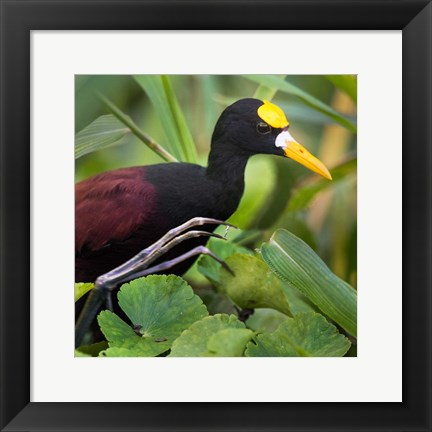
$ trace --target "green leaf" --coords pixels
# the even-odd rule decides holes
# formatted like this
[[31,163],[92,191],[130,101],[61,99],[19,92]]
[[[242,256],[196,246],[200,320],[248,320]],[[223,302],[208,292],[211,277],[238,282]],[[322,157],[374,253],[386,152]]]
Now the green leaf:
[[197,288],[197,295],[199,295],[206,307],[210,315],[213,315],[218,313],[233,314],[237,313],[235,307],[230,299],[224,294],[216,290],[210,285],[198,285]]
[[303,313],[288,319],[281,324],[275,332],[258,335],[253,342],[248,343],[245,354],[248,357],[338,357],[342,356],[347,352],[351,345],[348,339],[344,336],[338,333],[336,327],[326,321],[322,315],[314,313]]
[[183,114],[172,90],[170,81],[167,76],[153,75],[142,75],[133,77],[136,81],[146,93],[150,99],[155,110],[159,120],[163,126],[162,128],[166,137],[167,146],[177,159],[187,162],[196,163],[197,159],[196,150],[191,134],[188,128]]
[[275,75],[243,75],[243,77],[268,87],[277,89],[285,93],[296,96],[306,104],[327,115],[341,125],[353,132],[356,133],[357,127],[349,120],[328,105],[301,89],[287,81]]
[[226,259],[226,263],[234,273],[235,277],[223,267],[220,271],[220,290],[224,292],[228,297],[242,309],[271,308],[279,311],[287,315],[291,315],[289,304],[280,283],[279,279],[270,271],[265,263],[256,257],[248,255],[236,254]]
[[346,93],[353,101],[353,102],[357,103],[357,77],[354,75],[326,75],[326,78],[331,82],[339,89]]
[[172,275],[167,276],[159,275],[152,275],[144,278],[140,278],[122,286],[118,294],[119,304],[132,323],[133,328],[127,324],[115,314],[109,311],[104,311],[99,314],[98,321],[102,331],[109,342],[110,348],[102,355],[111,356],[119,351],[112,351],[111,348],[121,348],[129,350],[132,356],[155,356],[167,351],[182,331],[198,320],[208,315],[207,311],[200,298],[194,294],[191,288],[182,278]]
[[207,346],[207,351],[205,355],[211,357],[242,357],[247,344],[255,333],[251,330],[247,329],[229,328],[219,331],[210,337]]
[[98,322],[103,333],[107,339],[109,344],[109,348],[98,355],[103,356],[115,356],[114,353],[113,348],[122,348],[130,351],[131,356],[135,357],[144,356],[155,356],[168,350],[170,347],[166,340],[159,344],[159,338],[149,337],[143,337],[135,332],[131,327],[115,314],[110,311],[106,310],[100,313],[98,317]]
[[101,351],[102,351],[108,348],[108,344],[105,340],[100,342],[89,345],[83,345],[76,349],[76,357],[83,356],[97,357]]
[[292,315],[297,315],[298,313],[309,312],[317,312],[316,306],[311,303],[309,299],[305,296],[298,290],[287,283],[281,280],[282,284],[281,285],[285,295],[288,301]]
[[103,115],[94,121],[75,135],[75,160],[87,154],[110,147],[114,145],[124,144],[127,140],[127,137],[131,136],[131,131],[113,115]]
[[[219,336],[212,339],[211,346],[217,351],[209,352],[208,346],[210,339],[221,331],[228,329],[245,329],[245,324],[240,322],[235,315],[218,314],[206,317],[194,323],[175,340],[172,346],[170,356],[177,357],[197,357],[206,356],[224,351],[220,346]],[[230,335],[230,348],[226,348],[232,351],[238,349],[240,343],[247,338],[243,332],[242,334]]]
[[351,335],[356,336],[357,330],[357,295],[355,290],[348,284],[333,274],[325,264],[307,244],[289,232],[281,229],[276,231],[272,236],[269,242],[262,245],[261,253],[265,261],[274,272],[291,286],[299,290],[326,315],[337,323]]
[[122,348],[116,347],[111,347],[106,350],[102,351],[99,353],[99,357],[136,357],[138,356],[135,349]]
[[94,284],[92,283],[83,283],[79,282],[81,283],[75,283],[75,293],[74,291],[75,302],[77,301],[84,295],[92,289],[94,288]]
[[77,349],[75,349],[74,353],[74,357],[92,357],[91,355],[80,351]]
[[[247,327],[255,331],[260,333],[267,332],[274,332],[279,326],[283,322],[288,318],[287,315],[273,309],[256,309],[252,315],[247,319],[246,323]],[[291,309],[291,303],[290,306]]]
[[[219,239],[211,238],[207,244],[207,247],[221,259],[223,260],[237,253],[248,254],[253,254],[253,252],[248,249],[231,242]],[[211,283],[217,287],[220,283],[220,272],[221,264],[212,258],[205,255],[202,255],[199,259],[197,265],[199,270]]]
[[356,173],[357,165],[357,159],[354,158],[339,165],[331,170],[333,181],[329,181],[325,179],[321,179],[296,188],[292,194],[289,202],[288,209],[291,212],[301,210],[308,206],[318,193],[326,189],[334,187],[335,185],[344,180],[349,176]]

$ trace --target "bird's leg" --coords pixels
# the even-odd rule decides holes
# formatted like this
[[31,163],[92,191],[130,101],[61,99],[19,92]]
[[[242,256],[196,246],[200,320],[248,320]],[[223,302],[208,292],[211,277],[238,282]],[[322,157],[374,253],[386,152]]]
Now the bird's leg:
[[[166,270],[173,267],[178,264],[194,256],[202,254],[210,256],[212,258],[222,265],[229,272],[234,275],[234,274],[230,267],[222,260],[206,247],[201,245],[196,247],[189,251],[171,260],[165,261],[159,264],[152,267],[143,269],[134,275],[134,278],[141,277],[154,273]],[[223,238],[221,235],[217,237]]]
[[236,228],[235,226],[226,222],[210,218],[196,217],[183,224],[170,230],[162,237],[157,241],[118,267],[100,277],[107,277],[109,281],[116,281],[116,283],[127,282],[125,278],[129,275],[135,275],[137,268],[143,269],[143,264],[149,264],[165,253],[174,246],[183,241],[192,238],[202,236],[211,236],[221,238],[219,235],[205,231],[190,231],[183,235],[184,232],[191,228],[208,224],[219,225]]
[[[112,292],[106,287],[102,287],[97,281],[94,288],[90,292],[82,310],[77,321],[75,328],[75,348],[81,345],[85,335],[90,327],[97,313],[101,307],[104,302],[108,303],[106,291]],[[112,297],[108,295],[110,298]]]
[[195,255],[204,254],[208,255],[223,265],[228,271],[232,272],[228,266],[208,249],[203,246],[199,246],[184,254],[174,259],[159,264],[153,267],[149,267],[150,264],[178,244],[188,239],[204,236],[215,237],[223,239],[225,238],[217,234],[205,231],[195,230],[184,232],[193,227],[208,224],[224,225],[230,227],[234,227],[233,225],[216,219],[198,217],[194,218],[179,226],[171,230],[160,239],[150,246],[142,251],[126,262],[113,270],[98,277],[95,283],[95,287],[90,293],[88,298],[76,324],[75,337],[76,346],[80,345],[84,336],[102,305],[105,301],[109,309],[112,309],[112,292],[119,284],[124,283],[136,278],[168,269],[183,261]]

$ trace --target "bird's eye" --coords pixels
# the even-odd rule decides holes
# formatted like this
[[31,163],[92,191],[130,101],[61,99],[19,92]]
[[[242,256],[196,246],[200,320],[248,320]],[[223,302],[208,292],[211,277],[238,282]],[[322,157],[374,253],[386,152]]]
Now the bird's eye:
[[267,124],[263,122],[259,122],[256,127],[257,131],[261,134],[266,134],[271,132],[271,127]]

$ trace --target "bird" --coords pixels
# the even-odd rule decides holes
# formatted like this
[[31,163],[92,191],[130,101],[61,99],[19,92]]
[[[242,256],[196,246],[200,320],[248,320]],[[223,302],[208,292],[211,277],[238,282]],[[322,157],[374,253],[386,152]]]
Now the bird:
[[[129,167],[101,173],[77,183],[75,189],[75,282],[93,282],[103,275],[115,275],[114,269],[127,267],[126,263],[136,257],[153,255],[151,267],[157,271],[180,275],[184,274],[197,258],[196,254],[210,252],[203,247],[219,223],[224,223],[237,209],[245,188],[244,174],[249,158],[256,154],[276,155],[292,159],[331,181],[331,174],[324,164],[293,138],[289,130],[290,125],[283,110],[272,102],[247,97],[237,101],[225,108],[216,123],[211,139],[207,167],[189,163],[164,163],[146,166]],[[177,237],[182,239],[170,244],[165,254],[163,246]],[[196,226],[200,228],[194,235],[186,233]],[[187,255],[192,250],[197,252],[192,256]],[[128,273],[134,274],[128,266]],[[168,240],[160,242],[165,236]],[[164,267],[161,263],[170,263]]]

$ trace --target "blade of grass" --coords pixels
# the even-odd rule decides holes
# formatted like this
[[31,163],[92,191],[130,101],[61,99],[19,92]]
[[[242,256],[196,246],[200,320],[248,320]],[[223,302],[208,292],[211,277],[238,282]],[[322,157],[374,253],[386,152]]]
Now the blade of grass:
[[168,162],[178,162],[178,160],[161,146],[152,138],[140,129],[133,121],[130,117],[125,114],[102,94],[98,93],[98,96],[100,99],[107,107],[112,113],[116,117],[124,124],[128,127],[133,134],[137,137],[152,150],[157,154],[163,159]]
[[216,104],[207,102],[212,100],[213,95],[217,93],[217,77],[210,75],[201,75],[197,77],[201,85],[201,99],[203,107],[204,113],[206,135],[211,136],[213,129],[218,117],[218,110]]
[[[182,114],[178,110],[174,115],[175,109],[172,104],[176,105],[173,92],[169,98],[164,83],[168,81],[157,75],[141,75],[139,76],[134,76],[135,81],[140,85],[149,98],[160,122],[162,122],[162,128],[166,138],[167,146],[177,159],[187,162],[196,162],[196,153],[194,158],[193,154],[189,157],[186,150],[193,146],[195,149],[195,146],[192,141],[183,142],[183,138],[179,129],[178,122],[182,123],[183,127],[187,129],[186,123]],[[190,132],[184,132],[187,134],[190,136]]]
[[197,154],[195,145],[190,131],[188,127],[183,113],[178,103],[175,95],[173,91],[171,81],[167,75],[162,75],[161,77],[162,83],[165,93],[177,130],[184,155],[187,162],[196,163],[197,161]]
[[[260,84],[257,88],[255,92],[253,97],[257,99],[271,101],[275,95],[277,93],[278,89],[274,87],[270,87],[266,85],[262,84]],[[277,75],[282,79],[283,79],[287,76],[285,75]]]
[[185,155],[183,154],[179,136],[178,137],[176,126],[166,99],[160,76],[154,75],[143,75],[139,76],[134,76],[135,81],[136,81],[148,96],[156,113],[166,139],[166,146],[178,160],[185,161]]
[[356,133],[357,129],[356,125],[343,116],[328,105],[301,89],[285,80],[275,75],[243,75],[244,78],[253,81],[270,88],[275,88],[280,91],[297,97],[304,102],[304,103],[325,114],[341,125],[353,132]]

